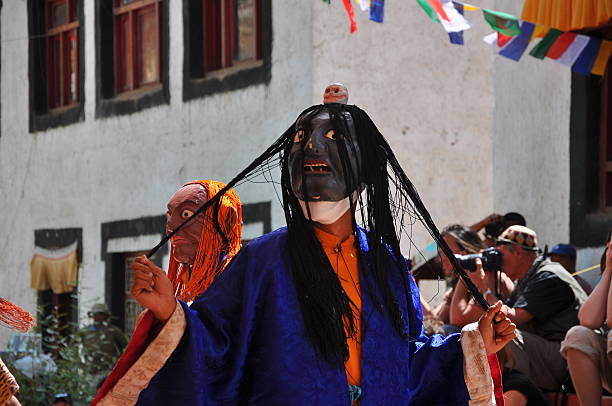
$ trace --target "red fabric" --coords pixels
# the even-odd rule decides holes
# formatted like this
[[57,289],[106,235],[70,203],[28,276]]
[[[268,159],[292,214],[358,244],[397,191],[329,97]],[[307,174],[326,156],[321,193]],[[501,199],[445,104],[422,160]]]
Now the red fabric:
[[441,3],[440,0],[427,0],[430,5],[435,11],[443,19],[450,22],[450,20],[448,16],[443,8]]
[[357,31],[357,27],[354,12],[354,10],[350,0],[343,0],[343,3],[350,20],[350,32],[353,33]]
[[547,52],[546,56],[552,59],[557,59],[561,57],[566,51],[574,40],[577,34],[572,32],[565,32],[560,35]]
[[505,35],[498,32],[498,38],[497,43],[498,41],[498,47],[502,47],[507,43],[514,37]]
[[502,381],[502,373],[498,358],[496,354],[492,354],[488,356],[488,362],[490,367],[492,379],[494,384],[494,394],[496,401],[497,406],[504,406],[503,392]]
[[129,369],[141,356],[149,345],[155,338],[159,332],[161,326],[155,323],[156,320],[152,312],[147,311],[142,319],[138,324],[130,342],[122,355],[100,389],[97,395],[89,406],[94,406],[112,390],[117,383],[125,374]]

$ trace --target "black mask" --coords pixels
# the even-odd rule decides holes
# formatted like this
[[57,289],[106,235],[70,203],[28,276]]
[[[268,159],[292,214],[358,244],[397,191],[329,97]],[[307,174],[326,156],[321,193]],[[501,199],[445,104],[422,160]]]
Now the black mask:
[[[294,143],[290,151],[289,164],[292,190],[297,198],[304,201],[339,201],[347,197],[357,187],[348,185],[343,170],[343,166],[339,144],[343,141],[348,159],[347,166],[352,172],[353,184],[358,185],[360,155],[353,122],[348,113],[339,113],[345,115],[347,125],[340,128],[334,128],[329,112],[325,109],[324,109],[299,117],[296,123],[296,131],[294,137]],[[306,182],[306,199],[303,192],[303,178]],[[348,127],[348,132],[341,130]]]

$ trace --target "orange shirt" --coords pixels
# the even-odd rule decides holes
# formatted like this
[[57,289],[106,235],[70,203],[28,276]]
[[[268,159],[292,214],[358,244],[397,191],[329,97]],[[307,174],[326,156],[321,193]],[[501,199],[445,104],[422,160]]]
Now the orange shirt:
[[357,333],[355,338],[348,338],[349,358],[345,364],[348,382],[350,384],[359,386],[361,375],[361,313],[362,307],[360,289],[357,253],[357,249],[355,246],[355,237],[352,235],[341,243],[336,235],[333,235],[314,227],[315,233],[320,242],[334,270],[337,274],[340,280],[342,286],[351,300],[358,307],[358,313],[355,317],[355,322]]

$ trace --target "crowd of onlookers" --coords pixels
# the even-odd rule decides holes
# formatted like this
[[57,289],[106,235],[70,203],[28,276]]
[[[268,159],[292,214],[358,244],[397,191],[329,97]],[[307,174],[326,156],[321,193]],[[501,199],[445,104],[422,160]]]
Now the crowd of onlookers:
[[[492,215],[471,226],[455,224],[444,228],[442,235],[464,269],[470,270],[469,276],[490,305],[502,300],[509,318],[517,325],[516,338],[497,354],[503,368],[502,377],[506,405],[546,405],[545,391],[557,393],[574,389],[583,406],[601,404],[602,388],[612,392],[612,335],[608,334],[612,319],[612,291],[610,284],[612,269],[612,250],[609,236],[600,264],[601,279],[594,287],[576,274],[576,249],[568,244],[558,244],[548,252],[538,245],[536,232],[527,227],[525,220],[519,213],[509,213],[504,216]],[[439,256],[445,277],[450,286],[437,306],[431,307],[422,299],[425,326],[428,332],[447,334],[460,331],[463,326],[476,321],[483,313],[482,307],[471,296],[463,281],[457,278],[451,261],[440,251]]]

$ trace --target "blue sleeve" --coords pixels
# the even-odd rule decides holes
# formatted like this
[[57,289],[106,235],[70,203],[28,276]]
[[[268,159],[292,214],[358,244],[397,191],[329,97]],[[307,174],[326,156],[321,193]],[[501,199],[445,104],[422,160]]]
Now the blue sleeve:
[[412,351],[409,375],[410,405],[468,405],[469,396],[463,374],[463,354],[460,342],[460,334],[452,334],[446,337],[437,334],[430,337],[425,336],[422,320],[422,312],[418,288],[410,276],[412,299],[412,304],[414,308],[420,334],[414,346],[410,347]]
[[222,274],[205,293],[198,297],[190,309],[185,303],[181,303],[186,314],[187,324],[185,332],[180,343],[164,366],[154,377],[147,388],[139,396],[138,405],[181,405],[185,404],[202,405],[239,404],[240,384],[246,360],[250,335],[255,327],[260,288],[265,282],[265,272],[249,272],[248,250],[243,248]]

